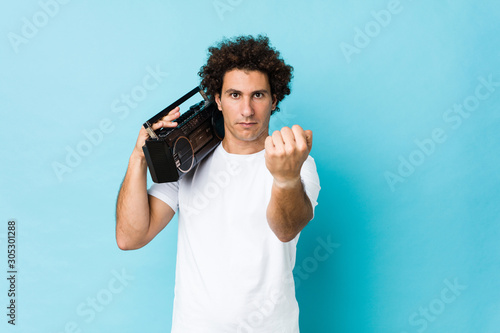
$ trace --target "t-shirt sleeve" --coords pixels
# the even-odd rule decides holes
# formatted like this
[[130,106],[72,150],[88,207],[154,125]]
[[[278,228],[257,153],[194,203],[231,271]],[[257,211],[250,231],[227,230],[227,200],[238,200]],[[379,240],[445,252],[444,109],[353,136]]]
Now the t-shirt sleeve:
[[305,191],[311,203],[313,210],[313,217],[314,215],[314,210],[318,203],[317,201],[321,187],[320,186],[319,177],[317,172],[316,165],[314,160],[310,155],[302,165],[301,174],[301,178],[305,188]]
[[162,183],[161,184],[155,183],[148,189],[148,194],[157,198],[161,200],[171,207],[174,212],[177,212],[179,207],[178,204],[178,199],[179,181],[176,182]]

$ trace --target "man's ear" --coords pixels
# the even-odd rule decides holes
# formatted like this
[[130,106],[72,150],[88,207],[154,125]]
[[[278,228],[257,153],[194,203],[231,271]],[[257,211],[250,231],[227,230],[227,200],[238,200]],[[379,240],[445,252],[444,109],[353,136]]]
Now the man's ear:
[[272,110],[274,111],[276,108],[277,102],[277,98],[275,94],[273,96]]
[[221,94],[217,93],[215,95],[215,101],[217,104],[219,110],[222,111],[222,109],[220,95]]

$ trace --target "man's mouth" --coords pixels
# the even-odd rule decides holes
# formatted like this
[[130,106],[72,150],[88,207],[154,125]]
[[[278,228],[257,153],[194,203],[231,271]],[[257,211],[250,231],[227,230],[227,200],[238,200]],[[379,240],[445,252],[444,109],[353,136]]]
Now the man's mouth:
[[254,122],[242,122],[238,123],[238,124],[245,128],[246,128],[253,127],[251,126],[258,124]]

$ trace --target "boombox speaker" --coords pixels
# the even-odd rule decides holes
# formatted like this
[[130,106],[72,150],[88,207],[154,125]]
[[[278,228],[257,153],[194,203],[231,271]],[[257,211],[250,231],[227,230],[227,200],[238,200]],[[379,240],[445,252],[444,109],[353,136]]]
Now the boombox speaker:
[[[175,182],[191,170],[219,145],[224,136],[224,126],[222,114],[218,109],[215,103],[209,101],[201,87],[197,87],[170,105],[162,111],[143,124],[150,137],[146,141],[143,149],[152,179],[155,183]],[[152,131],[152,125],[165,116],[170,111],[199,92],[204,100],[192,106],[175,121],[179,124],[174,128],[162,128]]]

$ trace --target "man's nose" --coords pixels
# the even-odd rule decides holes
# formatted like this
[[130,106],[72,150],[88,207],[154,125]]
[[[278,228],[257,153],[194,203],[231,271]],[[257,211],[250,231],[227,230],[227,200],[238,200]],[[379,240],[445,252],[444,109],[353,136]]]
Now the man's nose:
[[244,117],[249,117],[254,115],[254,111],[252,106],[251,101],[249,98],[244,98],[242,103],[241,114]]

